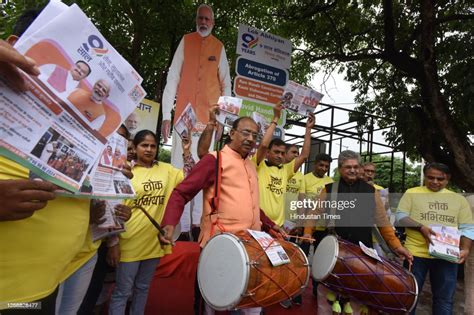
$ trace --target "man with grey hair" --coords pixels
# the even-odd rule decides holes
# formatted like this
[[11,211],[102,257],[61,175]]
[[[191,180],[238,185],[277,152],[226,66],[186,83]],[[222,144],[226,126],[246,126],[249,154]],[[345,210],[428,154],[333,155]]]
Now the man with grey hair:
[[[171,119],[171,110],[176,99],[175,107],[174,124],[187,106],[190,103],[196,115],[196,124],[193,128],[191,153],[196,161],[198,161],[197,146],[199,138],[209,121],[208,113],[211,106],[217,102],[219,97],[225,95],[231,96],[231,84],[229,67],[224,46],[218,39],[211,34],[215,23],[213,10],[210,6],[202,4],[197,8],[196,23],[196,32],[184,35],[179,44],[174,55],[168,74],[167,81],[162,100],[163,110],[162,135],[165,143],[170,135]],[[192,225],[198,226],[202,211],[202,192],[195,197],[195,199],[186,208],[181,221],[182,232],[188,232]],[[181,139],[175,131],[173,135],[171,155],[171,164],[178,168],[182,168],[182,152]]]
[[[333,199],[338,201],[348,201],[346,209],[336,209],[340,219],[335,220],[333,231],[342,238],[358,245],[360,241],[369,247],[373,247],[372,236],[372,228],[374,224],[378,227],[383,237],[392,250],[400,257],[412,260],[412,256],[401,244],[396,236],[392,227],[386,216],[385,210],[378,191],[371,185],[360,179],[358,175],[360,168],[360,155],[353,151],[347,150],[341,152],[338,158],[338,170],[341,177],[337,182],[326,185],[321,194],[321,199]],[[333,187],[337,187],[337,193],[333,194]]]
[[[391,249],[402,259],[407,259],[410,263],[413,259],[412,255],[401,244],[388,220],[379,194],[372,185],[359,178],[360,162],[360,155],[353,151],[347,150],[341,152],[338,158],[338,170],[340,175],[340,179],[333,183],[327,184],[320,194],[320,201],[331,200],[331,205],[336,204],[336,208],[322,209],[328,213],[335,216],[329,221],[328,228],[329,232],[333,232],[343,239],[359,246],[359,241],[368,247],[373,247],[372,236],[372,229],[375,224]],[[331,313],[330,306],[322,296],[326,294],[325,290],[318,285],[318,313],[326,314]]]

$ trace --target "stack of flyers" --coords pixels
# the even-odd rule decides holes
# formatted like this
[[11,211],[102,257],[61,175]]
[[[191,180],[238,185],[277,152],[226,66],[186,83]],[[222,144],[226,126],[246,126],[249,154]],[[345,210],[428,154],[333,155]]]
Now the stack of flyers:
[[437,225],[438,226],[430,226],[432,230],[437,234],[435,235],[431,235],[432,244],[429,245],[429,254],[434,257],[446,260],[454,263],[458,262],[460,254],[460,248],[459,250],[461,233],[456,227],[441,226]]
[[251,230],[247,230],[261,246],[273,266],[277,266],[285,264],[289,264],[290,260],[287,254],[283,248],[277,240],[272,238],[268,233],[260,231]]
[[191,132],[195,125],[197,120],[196,117],[194,110],[192,107],[191,103],[188,103],[186,107],[183,111],[181,115],[176,121],[175,126],[174,125],[175,130],[181,138],[185,137],[189,137]]
[[309,113],[314,113],[315,109],[324,95],[312,89],[299,84],[293,81],[288,81],[283,94],[282,99],[282,104],[284,108],[295,113],[303,115],[308,116]]
[[263,136],[270,125],[270,124],[263,115],[260,114],[256,112],[253,112],[252,114],[252,118],[257,124],[259,131],[259,133]]
[[[127,140],[116,132],[109,139],[101,155],[87,176],[78,192],[71,192],[64,190],[57,191],[59,194],[69,196],[82,197],[94,199],[130,199],[135,197],[135,192],[130,180],[121,172],[127,162],[126,158]],[[29,177],[35,178],[31,172]],[[54,160],[61,158],[57,157]]]
[[[59,1],[51,1],[15,45],[19,52],[35,60],[40,72],[38,78],[22,72],[27,88],[26,92],[19,92],[11,88],[8,77],[0,76],[0,109],[3,113],[0,117],[0,155],[5,156],[28,168],[42,178],[73,192],[78,191],[106,145],[107,141],[125,119],[140,103],[146,94],[141,85],[143,79],[123,57],[108,42],[75,3],[69,7]],[[59,155],[63,156],[63,160],[53,159]]]
[[221,96],[218,100],[219,109],[219,113],[216,118],[219,123],[225,126],[231,127],[233,123],[239,116],[240,111],[242,107],[242,99],[236,97],[226,96]]
[[105,221],[99,225],[95,224],[92,227],[92,237],[94,241],[107,237],[121,233],[125,231],[124,224],[115,214],[115,205],[121,204],[121,200],[106,200],[106,208],[104,216],[101,217],[101,219],[105,219]]

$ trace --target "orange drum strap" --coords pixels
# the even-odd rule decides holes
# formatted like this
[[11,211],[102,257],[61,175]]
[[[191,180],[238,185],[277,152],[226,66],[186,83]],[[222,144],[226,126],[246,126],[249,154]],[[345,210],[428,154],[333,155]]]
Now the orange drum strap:
[[[210,236],[214,235],[214,231],[215,225],[221,232],[225,232],[225,228],[219,223],[218,213],[220,193],[221,191],[222,169],[222,156],[220,151],[217,151],[216,158],[216,174],[215,185],[214,196],[211,200],[210,203],[212,211],[209,215],[210,216],[211,224]],[[216,215],[215,221],[212,221],[212,215]]]

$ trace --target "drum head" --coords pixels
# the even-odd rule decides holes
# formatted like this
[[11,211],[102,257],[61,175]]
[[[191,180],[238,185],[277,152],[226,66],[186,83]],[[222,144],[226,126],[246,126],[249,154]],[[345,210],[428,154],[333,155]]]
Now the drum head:
[[313,278],[317,281],[322,281],[326,279],[333,270],[335,266],[339,252],[339,246],[337,238],[335,236],[329,235],[322,239],[322,240],[315,251],[312,262],[312,274]]
[[200,255],[197,274],[198,282],[201,293],[205,301],[215,310],[227,310],[232,309],[238,304],[247,288],[250,269],[248,264],[249,260],[246,250],[239,238],[231,234],[225,233],[212,237],[203,249]]

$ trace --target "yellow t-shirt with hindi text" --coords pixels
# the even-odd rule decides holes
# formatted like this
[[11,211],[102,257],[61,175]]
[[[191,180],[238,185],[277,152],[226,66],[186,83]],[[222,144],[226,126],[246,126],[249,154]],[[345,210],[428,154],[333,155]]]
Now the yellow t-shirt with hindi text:
[[299,171],[298,171],[288,180],[287,187],[286,191],[287,193],[296,194],[296,195],[300,193],[304,194],[305,192],[305,186],[304,175]]
[[[472,224],[472,215],[470,207],[466,199],[461,195],[446,189],[436,192],[431,191],[425,186],[408,189],[402,197],[398,206],[398,210],[409,215],[415,221],[426,226],[439,225],[449,226],[458,228],[460,224]],[[406,231],[407,236],[405,246],[414,256],[425,258],[434,258],[428,254],[428,245],[422,234],[415,229],[407,228]]]
[[[89,200],[58,196],[55,200],[49,201],[46,207],[35,212],[31,217],[20,220],[0,222],[0,309],[6,308],[5,302],[32,302],[43,298],[53,293],[59,284],[66,268],[79,251],[85,240],[89,222]],[[29,170],[6,158],[0,157],[0,180],[15,179],[28,179]]]
[[[333,179],[326,175],[324,177],[320,178],[316,176],[311,172],[304,175],[305,185],[306,198],[317,198],[320,194],[325,185],[329,184],[334,182]],[[325,230],[325,227],[321,226],[311,227],[313,226],[306,226],[304,232],[306,234],[312,234],[313,229],[321,231]]]
[[[135,165],[132,170],[133,176],[131,182],[137,196],[132,200],[126,200],[125,204],[131,207],[138,205],[142,207],[160,224],[163,218],[167,202],[173,190],[184,178],[182,170],[177,169],[168,163],[160,162],[149,168]],[[121,262],[130,262],[144,260],[154,258],[158,258],[171,253],[171,246],[167,245],[162,247],[158,238],[158,231],[140,209],[134,208],[130,220],[125,223],[125,227],[126,231],[120,234],[120,240]]]
[[[285,220],[285,202],[284,195],[286,191],[288,181],[295,174],[294,170],[295,160],[277,167],[278,166],[268,166],[265,160],[256,165],[259,185],[260,203],[260,207],[271,220],[277,225],[282,226]],[[252,162],[256,163],[256,153],[252,158]]]

